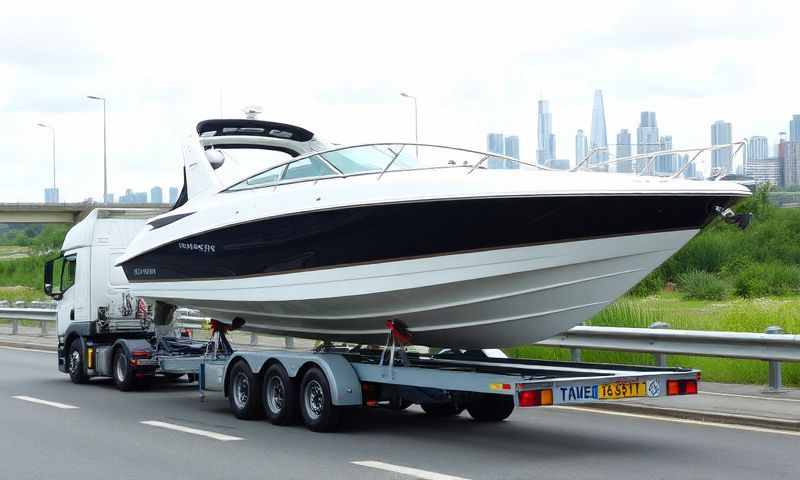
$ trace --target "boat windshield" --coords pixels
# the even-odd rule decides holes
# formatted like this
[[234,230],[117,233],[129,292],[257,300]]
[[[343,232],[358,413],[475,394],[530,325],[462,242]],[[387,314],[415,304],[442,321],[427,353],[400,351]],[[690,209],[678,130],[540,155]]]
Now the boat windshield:
[[337,176],[344,176],[441,167],[461,167],[491,169],[510,169],[527,168],[525,163],[506,157],[470,150],[441,146],[406,144],[371,144],[340,148],[303,156],[252,176],[231,187],[230,190],[241,190]]

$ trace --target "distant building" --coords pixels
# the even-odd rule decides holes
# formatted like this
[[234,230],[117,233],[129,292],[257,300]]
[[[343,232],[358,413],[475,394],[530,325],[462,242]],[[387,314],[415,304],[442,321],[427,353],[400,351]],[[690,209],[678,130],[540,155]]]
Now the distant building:
[[115,203],[114,202],[114,197],[115,197],[113,193],[109,193],[105,195],[104,199],[104,203],[109,204]]
[[[631,138],[630,132],[626,129],[621,129],[616,138],[616,159],[623,159],[632,155]],[[624,160],[616,162],[616,171],[624,173],[633,173],[633,160]]]
[[592,119],[590,135],[590,150],[601,149],[592,154],[592,158],[589,161],[589,167],[595,170],[599,169],[604,170],[608,169],[607,161],[609,157],[607,147],[607,136],[603,98],[601,90],[595,90],[594,94],[592,114]]
[[[504,142],[504,138],[502,133],[489,133],[487,136],[487,152],[503,155],[505,147]],[[501,169],[505,167],[505,160],[501,158],[496,158],[492,157],[486,161],[488,169]]]
[[[660,146],[658,129],[656,121],[656,116],[655,112],[643,111],[640,115],[640,123],[637,129],[637,145],[636,154],[644,154],[658,151]],[[648,162],[648,158],[637,159],[634,169],[635,172],[641,172],[644,167]]]
[[[731,123],[718,120],[711,127],[711,141],[712,145],[723,145],[732,143],[732,128]],[[711,162],[712,170],[716,169],[720,169],[725,173],[733,173],[732,157],[731,159],[732,150],[731,147],[727,147],[712,151]]]
[[579,164],[585,160],[588,153],[588,140],[582,129],[578,129],[575,138],[575,165]]
[[125,195],[119,197],[119,203],[124,204],[147,204],[147,192],[134,192],[130,189],[127,189]]
[[[515,135],[509,135],[504,138],[504,155],[515,159],[519,160],[519,137]],[[505,168],[510,169],[519,169],[520,167],[519,162],[515,162],[510,160],[506,160]]]
[[45,188],[45,203],[59,203],[59,189],[55,187]]
[[[747,157],[746,164],[751,161],[758,161],[767,159],[769,155],[768,140],[766,136],[751,136],[748,142],[747,149]],[[745,170],[747,170],[747,165],[745,165]]]
[[785,154],[784,163],[784,186],[789,187],[789,186],[800,185],[800,142],[794,142],[790,141],[783,144]]
[[169,203],[173,205],[176,203],[179,195],[179,189],[176,187],[170,187],[169,190]]
[[784,179],[783,162],[777,157],[769,157],[754,159],[748,158],[747,164],[745,170],[745,175],[752,177],[758,184],[768,183],[781,188],[784,184]]
[[690,159],[688,154],[676,154],[676,174],[678,171],[682,171],[682,176],[686,178],[702,178],[702,176],[698,177],[697,166],[695,161],[687,166]]
[[568,159],[554,159],[550,161],[549,167],[554,169],[567,170],[570,168],[570,160]]
[[[667,154],[665,155],[660,155],[655,158],[655,174],[666,176],[673,174],[677,170],[675,154]],[[660,137],[658,151],[665,151],[672,150],[673,147],[672,142],[672,136],[667,135]]]
[[160,204],[163,203],[163,195],[161,187],[157,186],[154,186],[150,191],[150,203],[156,203]]
[[789,141],[794,142],[800,142],[800,114],[794,114],[790,123]]
[[543,99],[538,101],[537,128],[537,141],[536,160],[539,165],[548,165],[555,157],[556,152],[555,137],[552,133],[552,116],[549,107],[549,102]]

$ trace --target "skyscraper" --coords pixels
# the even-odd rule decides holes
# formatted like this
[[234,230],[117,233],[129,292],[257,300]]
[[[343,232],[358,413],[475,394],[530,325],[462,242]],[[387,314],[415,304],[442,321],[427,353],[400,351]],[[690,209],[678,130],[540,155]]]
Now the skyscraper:
[[[675,154],[667,154],[665,155],[659,155],[655,160],[655,171],[656,175],[671,175],[677,170],[675,158]],[[660,137],[658,151],[667,151],[672,149],[672,137],[668,135]]]
[[[732,128],[731,123],[718,120],[711,127],[711,141],[712,145],[723,145],[731,143],[732,135]],[[733,173],[733,168],[731,156],[732,151],[730,147],[724,148],[712,151],[711,164],[712,170],[717,169],[721,169],[723,173]]]
[[173,205],[177,202],[178,197],[179,193],[179,189],[176,187],[170,187],[169,190],[169,203]]
[[[519,159],[519,137],[515,135],[510,135],[505,137],[504,144],[504,155],[512,158]],[[506,160],[505,168],[510,169],[516,169],[520,168],[520,163],[509,160]]]
[[794,142],[800,142],[800,114],[794,114],[790,123],[790,132],[789,141]]
[[748,169],[748,165],[752,162],[768,159],[768,140],[766,136],[751,136],[748,142],[747,149],[747,157],[745,167],[745,173]]
[[[616,138],[616,159],[621,159],[632,155],[631,144],[631,137],[630,132],[626,129],[621,129]],[[624,160],[616,162],[616,172],[629,173],[633,172],[632,160]]]
[[[594,150],[598,148],[607,148],[607,136],[603,98],[601,90],[595,90],[594,94],[592,114],[592,119],[590,135],[590,148]],[[608,149],[594,152],[589,162],[590,168],[599,168],[605,170],[609,169],[606,163],[608,159]]]
[[59,203],[59,192],[58,188],[54,187],[45,188],[45,203]]
[[[655,112],[643,111],[640,115],[640,123],[637,129],[637,154],[643,154],[657,151],[660,147],[658,131]],[[634,166],[634,171],[639,173],[648,162],[647,158],[637,160]]]
[[[487,152],[504,155],[505,148],[503,134],[501,133],[489,133],[487,136]],[[502,169],[505,165],[505,159],[491,157],[486,161],[489,169]]]
[[551,160],[555,158],[555,137],[552,133],[552,116],[549,109],[549,102],[543,99],[538,101],[537,149],[536,154],[536,160],[538,164],[545,165]]
[[800,185],[800,142],[794,142],[790,141],[784,143],[785,152],[784,167],[784,186],[789,187],[789,186]]
[[163,195],[161,187],[157,186],[154,186],[150,191],[150,203],[159,203],[157,204],[163,203]]
[[582,129],[578,129],[575,138],[575,165],[577,165],[584,161],[588,153],[588,141]]

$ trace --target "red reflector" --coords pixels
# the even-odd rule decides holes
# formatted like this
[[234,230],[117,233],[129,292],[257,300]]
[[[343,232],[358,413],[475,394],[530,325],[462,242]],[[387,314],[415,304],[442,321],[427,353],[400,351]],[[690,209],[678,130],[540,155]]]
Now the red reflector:
[[685,382],[684,380],[685,390],[684,394],[697,394],[698,390],[697,384],[696,380],[686,380]]
[[150,357],[150,352],[144,351],[136,351],[132,352],[132,357],[135,358],[146,358]]
[[696,380],[693,379],[689,380],[667,380],[667,395],[676,395],[697,394],[698,389]]
[[528,407],[535,406],[539,405],[540,401],[540,396],[539,391],[535,390],[525,390],[519,392],[519,405],[522,407]]

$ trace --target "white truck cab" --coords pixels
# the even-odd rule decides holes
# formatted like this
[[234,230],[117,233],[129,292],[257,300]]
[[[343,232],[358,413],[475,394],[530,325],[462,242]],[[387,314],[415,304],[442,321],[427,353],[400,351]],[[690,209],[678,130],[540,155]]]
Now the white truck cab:
[[98,319],[102,324],[107,318],[124,319],[134,319],[137,312],[137,301],[129,294],[129,285],[122,268],[114,266],[116,257],[121,256],[132,239],[144,226],[146,220],[160,213],[157,209],[100,208],[93,211],[84,219],[69,230],[65,238],[59,257],[46,263],[44,273],[44,292],[57,300],[57,330],[59,342],[59,369],[64,372],[68,371],[67,353],[72,343],[101,333],[97,327]]

